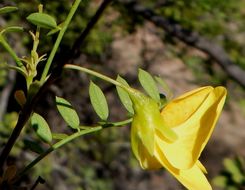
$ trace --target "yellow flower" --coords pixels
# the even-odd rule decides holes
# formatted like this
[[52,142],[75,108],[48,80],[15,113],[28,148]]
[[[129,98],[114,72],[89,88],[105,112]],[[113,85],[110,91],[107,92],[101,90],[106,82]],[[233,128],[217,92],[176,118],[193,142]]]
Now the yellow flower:
[[206,171],[204,167],[199,161],[198,159],[207,142],[211,135],[222,109],[226,95],[226,89],[223,87],[217,87],[215,88],[208,86],[194,90],[183,95],[167,104],[160,114],[157,103],[153,100],[136,91],[129,92],[131,98],[133,102],[135,113],[132,124],[131,133],[131,137],[132,149],[142,168],[147,169],[156,169],[164,167],[181,182],[186,188],[193,190],[207,190],[212,189],[204,174]]

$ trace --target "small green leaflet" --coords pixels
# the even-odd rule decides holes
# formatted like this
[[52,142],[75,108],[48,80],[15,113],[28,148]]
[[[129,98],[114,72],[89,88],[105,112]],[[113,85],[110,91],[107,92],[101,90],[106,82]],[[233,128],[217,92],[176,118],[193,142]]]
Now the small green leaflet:
[[70,127],[74,129],[78,129],[80,124],[79,116],[75,110],[69,102],[63,98],[59,97],[56,96],[56,105],[59,112],[65,121]]
[[55,20],[52,16],[49,15],[44,13],[39,13],[39,12],[37,13],[33,13],[28,16],[27,19],[29,22],[39,27],[49,29],[53,29],[57,27],[57,24]]
[[23,32],[24,31],[23,27],[15,26],[9,26],[11,27],[7,27],[3,29],[2,29],[1,33],[2,35],[7,33],[16,32]]
[[[120,99],[125,108],[132,114],[134,114],[133,105],[128,93],[120,87],[116,86],[117,91]],[[120,76],[118,75],[117,79],[116,80],[122,84],[129,87],[129,86],[125,79],[124,79]]]
[[66,22],[62,22],[62,23],[57,26],[57,27],[53,29],[48,32],[47,36],[50,36],[60,31],[63,27],[65,23]]
[[166,98],[168,101],[172,99],[173,98],[173,94],[166,82],[161,78],[159,77],[154,77],[156,81],[160,84],[164,91],[164,96],[165,94]]
[[152,98],[158,102],[160,101],[160,97],[158,89],[156,84],[152,76],[147,72],[141,69],[139,69],[139,72],[138,77],[140,82],[142,86],[151,98]]
[[36,113],[33,113],[32,117],[31,118],[31,124],[35,131],[38,137],[42,139],[44,142],[51,143],[52,139],[52,134],[48,124],[42,116]]
[[89,90],[89,94],[91,102],[92,105],[95,111],[100,118],[105,121],[108,117],[109,115],[109,111],[107,102],[105,96],[102,91],[96,84],[91,81],[90,83]]
[[0,8],[0,14],[3,14],[11,12],[18,10],[18,8],[13,6],[8,6]]
[[37,142],[31,140],[25,139],[24,139],[23,143],[24,141],[24,146],[31,150],[32,151],[39,154],[43,153],[45,151],[43,147],[42,149],[42,146]]

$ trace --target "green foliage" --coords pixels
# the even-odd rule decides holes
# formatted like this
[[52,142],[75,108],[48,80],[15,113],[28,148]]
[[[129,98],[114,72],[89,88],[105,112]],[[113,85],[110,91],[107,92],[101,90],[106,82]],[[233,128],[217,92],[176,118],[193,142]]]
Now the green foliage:
[[156,81],[160,86],[163,90],[163,95],[161,92],[160,95],[160,99],[159,103],[160,105],[160,109],[162,109],[167,103],[169,101],[173,98],[173,94],[172,92],[166,83],[162,78],[158,77],[154,77],[154,78]]
[[[9,136],[16,125],[18,118],[18,113],[16,112],[8,112],[4,114],[3,117],[2,121],[0,121],[0,147],[2,147],[5,145],[7,141]],[[15,144],[17,145],[12,149],[11,154],[13,156],[18,156],[22,151],[23,150],[19,147],[22,147],[22,143],[23,142],[19,141]]]
[[24,147],[25,147],[32,151],[33,152],[40,154],[44,152],[44,149],[41,145],[40,147],[40,143],[37,142],[32,140],[26,139],[24,139],[23,144],[24,142]]
[[68,125],[69,126],[74,129],[78,129],[80,122],[79,117],[77,113],[70,103],[66,100],[65,99],[60,97],[56,97],[56,105],[59,112]]
[[18,10],[18,8],[13,6],[6,6],[1,8],[0,9],[0,15],[3,14],[4,14],[16,11]]
[[224,170],[218,176],[213,179],[213,184],[217,185],[216,186],[224,188],[226,190],[238,190],[243,189],[241,188],[245,186],[245,162],[244,158],[240,157],[235,157],[237,158],[231,159],[227,158],[223,160]]
[[[120,87],[116,86],[117,91],[120,99],[125,108],[129,111],[130,114],[133,114],[134,113],[132,101],[131,100],[128,93]],[[118,75],[117,80],[119,82],[124,85],[129,87],[129,86],[125,79],[124,79]]]
[[60,31],[64,25],[64,22],[62,22],[62,23],[57,26],[57,27],[53,29],[48,32],[47,36],[50,36]]
[[6,81],[7,77],[7,71],[3,69],[1,69],[0,72],[0,88],[4,86],[6,84],[7,80]]
[[[199,32],[202,36],[207,38],[214,42],[223,46],[230,56],[235,63],[244,68],[245,68],[245,53],[244,49],[245,43],[243,32],[244,31],[243,16],[243,8],[245,5],[245,0],[237,1],[229,0],[225,1],[219,0],[189,0],[169,0],[162,4],[162,6],[154,6],[157,4],[147,0],[143,0],[144,4],[154,10],[172,23],[178,23],[185,29],[191,31],[189,32],[195,31]],[[166,36],[165,43],[168,42],[173,43],[171,36]]]
[[93,168],[86,166],[84,166],[81,176],[83,176],[84,183],[84,187],[85,189],[94,190],[113,190],[113,188],[112,181],[109,179],[102,179],[98,178],[96,172]]
[[10,26],[8,27],[7,27],[1,30],[1,33],[2,35],[7,33],[16,32],[23,32],[24,31],[23,27],[15,26]]
[[14,128],[17,122],[18,117],[18,113],[16,112],[10,112],[12,113],[5,114],[3,118],[2,125],[1,129],[3,126],[6,130],[7,132],[8,130],[9,129]]
[[33,113],[32,117],[31,118],[31,124],[36,133],[39,138],[45,142],[50,143],[51,143],[52,139],[52,134],[48,124],[42,116],[36,113]]
[[156,101],[159,102],[160,100],[159,92],[155,81],[154,79],[148,72],[141,69],[139,69],[139,72],[138,77],[140,82],[142,86],[149,95],[151,97]]
[[160,86],[162,88],[164,96],[165,96],[167,100],[171,100],[173,98],[173,94],[171,90],[165,81],[160,77],[154,77],[154,78]]
[[53,29],[57,27],[57,24],[54,18],[51,16],[47,14],[43,13],[34,13],[30,14],[27,18],[28,21],[33,24],[39,27],[47,29]]
[[[20,15],[10,15],[12,23],[14,21],[20,23],[26,22],[25,19],[31,12],[37,12],[37,5],[41,2],[44,6],[44,13],[49,15],[57,19],[57,23],[61,23],[54,29],[50,31],[49,35],[55,34],[55,30],[59,31],[62,24],[66,17],[72,4],[72,1],[62,0],[58,1],[40,0],[42,1],[32,0],[28,1],[28,3],[24,1],[12,0],[20,10]],[[107,23],[103,16],[99,21],[95,27],[87,37],[85,42],[83,45],[82,51],[88,55],[95,56],[100,56],[108,47],[113,38],[113,30],[109,27],[104,27],[111,23]],[[96,10],[96,9],[99,4],[92,1],[88,1],[86,0],[81,2],[79,9],[79,14],[75,15],[72,22],[69,26],[69,30],[67,31],[62,41],[60,48],[63,49],[66,49],[72,46],[73,41],[69,39],[74,39],[78,37],[85,27],[88,21],[92,16]],[[53,43],[53,38],[42,38],[42,44],[40,44],[40,51],[43,52],[49,51]],[[30,46],[31,40],[23,37],[24,43],[28,46]]]
[[104,94],[100,88],[94,83],[91,80],[89,88],[89,94],[91,102],[92,105],[94,109],[97,114],[102,120],[106,121],[109,115],[109,111],[107,101]]

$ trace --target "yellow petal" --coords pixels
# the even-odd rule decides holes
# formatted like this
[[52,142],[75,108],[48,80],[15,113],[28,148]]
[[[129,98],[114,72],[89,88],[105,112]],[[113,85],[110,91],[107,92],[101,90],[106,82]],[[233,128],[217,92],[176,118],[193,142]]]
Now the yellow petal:
[[[158,136],[160,140],[157,142],[163,153],[172,166],[179,169],[189,169],[196,163],[212,132],[219,116],[225,100],[226,93],[226,89],[223,87],[218,87],[213,89],[212,87],[205,87],[191,92],[169,103],[162,112],[163,119],[167,127],[171,127],[175,131],[179,138],[172,143],[165,141],[159,134]],[[175,123],[178,126],[174,126]]]
[[190,91],[175,99],[165,106],[165,107],[161,112],[166,126],[171,128],[176,127],[186,121],[200,106],[205,100],[208,95],[213,89],[213,87],[209,86],[205,87],[203,87]]
[[199,166],[199,162],[198,164],[194,164],[191,168],[182,170],[177,169],[172,166],[168,161],[162,152],[162,150],[160,147],[156,146],[156,150],[155,155],[156,157],[163,166],[165,168],[178,180],[188,189],[191,190],[212,190],[212,188],[202,171]]
[[207,174],[208,173],[206,169],[199,160],[197,160],[196,165],[200,168],[203,173]]
[[149,153],[142,143],[143,142],[139,141],[138,145],[137,149],[138,147],[137,153],[138,151],[138,160],[140,164],[140,166],[144,169],[152,170],[159,169],[163,167],[155,157],[149,154]]
[[133,125],[132,124],[131,131],[131,147],[134,154],[137,160],[140,160],[140,156],[138,151],[139,149],[140,139],[138,134],[137,131],[138,130],[137,126]]

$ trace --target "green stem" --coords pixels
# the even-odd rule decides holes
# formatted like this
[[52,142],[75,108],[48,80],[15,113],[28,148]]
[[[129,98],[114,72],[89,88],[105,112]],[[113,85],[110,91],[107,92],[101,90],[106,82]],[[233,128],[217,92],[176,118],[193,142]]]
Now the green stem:
[[12,57],[15,61],[17,65],[17,66],[22,67],[23,65],[19,58],[14,51],[10,46],[2,35],[0,35],[0,42],[5,49]]
[[120,87],[127,91],[131,91],[129,90],[132,88],[125,86],[119,82],[113,79],[102,74],[84,67],[70,64],[66,64],[64,67],[64,68],[78,70],[89,74],[97,77],[108,82]]
[[91,133],[98,131],[104,128],[102,126],[98,126],[96,127],[91,127],[88,129],[82,130],[75,133],[56,143],[51,147],[41,154],[28,165],[19,173],[15,180],[16,183],[26,172],[27,172],[32,168],[40,161],[49,154],[55,150],[70,142],[80,136]]
[[67,17],[64,23],[64,25],[60,31],[57,38],[53,48],[50,54],[44,69],[40,80],[42,84],[44,82],[46,78],[50,67],[55,55],[57,51],[61,41],[70,22],[81,1],[82,0],[75,0],[74,4],[73,4]]
[[113,123],[113,126],[121,126],[131,123],[133,119],[131,118],[130,118],[126,120]]

